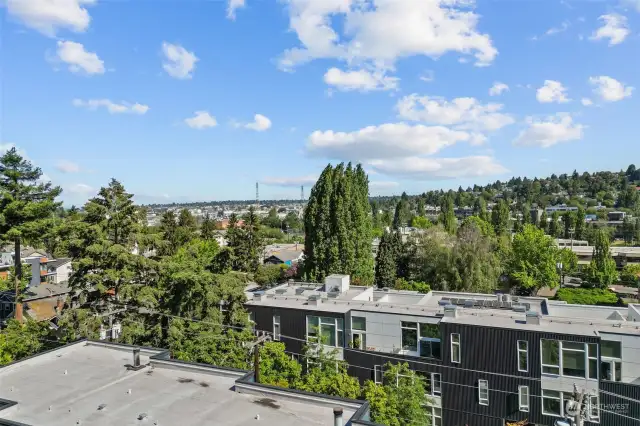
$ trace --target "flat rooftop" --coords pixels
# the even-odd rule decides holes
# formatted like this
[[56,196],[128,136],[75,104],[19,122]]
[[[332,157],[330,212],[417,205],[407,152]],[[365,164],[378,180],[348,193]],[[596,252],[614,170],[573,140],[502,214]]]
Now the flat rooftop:
[[[128,370],[125,365],[132,362],[132,349],[124,350],[121,346],[92,342],[81,342],[24,360],[0,369],[0,398],[17,402],[17,404],[0,412],[0,418],[33,426],[104,425],[161,425],[196,426],[209,425],[242,426],[253,424],[273,426],[314,425],[333,426],[333,407],[328,403],[320,404],[271,395],[267,392],[260,395],[236,392],[234,388],[236,380],[247,372],[218,369],[207,366],[163,360],[137,371]],[[345,424],[356,410],[344,409]],[[151,354],[141,355],[141,364],[149,363]]]

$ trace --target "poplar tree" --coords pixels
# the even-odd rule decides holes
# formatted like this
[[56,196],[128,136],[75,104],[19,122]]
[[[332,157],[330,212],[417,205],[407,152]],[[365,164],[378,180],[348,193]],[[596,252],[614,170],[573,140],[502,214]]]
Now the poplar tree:
[[361,165],[354,167],[350,164],[346,166],[342,163],[334,167],[328,164],[311,191],[304,215],[305,243],[305,271],[309,279],[321,281],[328,275],[334,273],[349,274],[357,282],[368,284],[373,283],[373,258],[371,254],[372,228],[368,195],[368,179]]
[[60,187],[55,187],[49,182],[41,182],[42,171],[18,153],[14,146],[0,157],[0,242],[12,242],[14,249],[14,255],[13,276],[15,288],[15,301],[21,301],[19,291],[23,278],[23,272],[20,254],[23,242],[35,241],[45,234],[46,229],[51,225],[52,216],[61,203],[55,201],[61,192]]
[[488,214],[487,211],[485,199],[481,196],[480,196],[478,197],[477,197],[474,203],[473,210],[473,215],[476,216],[485,221],[489,221],[490,219]]
[[394,236],[391,232],[385,232],[382,237],[379,245],[376,259],[374,283],[377,287],[381,288],[386,287],[393,288],[397,277],[397,258],[398,254]]
[[618,275],[615,262],[611,255],[609,237],[608,233],[603,229],[598,229],[595,234],[594,248],[591,263],[586,269],[586,273],[587,281],[601,288],[605,288],[617,281]]
[[454,234],[457,226],[457,220],[454,211],[454,205],[453,200],[451,196],[447,195],[443,200],[441,205],[440,222],[448,233]]
[[583,240],[585,236],[586,219],[586,215],[585,210],[581,207],[579,207],[575,217],[575,231],[574,235],[577,240]]
[[497,204],[493,208],[491,216],[491,222],[497,235],[503,235],[507,234],[510,230],[510,220],[511,214],[507,202],[503,200],[499,200]]

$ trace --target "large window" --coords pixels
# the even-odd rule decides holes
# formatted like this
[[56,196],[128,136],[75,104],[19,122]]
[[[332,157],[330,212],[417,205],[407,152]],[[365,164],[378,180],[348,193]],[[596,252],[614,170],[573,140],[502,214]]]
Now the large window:
[[523,372],[528,372],[528,342],[520,340],[517,343],[518,365],[518,371]]
[[595,344],[591,344],[543,339],[541,342],[541,357],[542,373],[575,377],[597,379],[597,348]]
[[435,324],[421,323],[419,325],[419,356],[430,358],[440,358],[441,354],[441,343],[439,325]]
[[383,382],[383,366],[381,365],[374,365],[374,382],[377,384],[382,384]]
[[601,350],[601,370],[600,368],[601,379],[611,381],[622,381],[622,364],[621,359],[622,351],[621,342],[606,341],[602,341],[600,346]]
[[366,317],[359,317],[351,316],[351,334],[352,338],[351,343],[351,347],[362,350],[366,349]]
[[589,417],[592,422],[598,422],[599,420],[599,400],[597,395],[590,395],[589,397],[588,404],[589,402],[588,409]]
[[402,341],[401,342],[403,351],[417,352],[418,332],[418,326],[416,322],[408,322],[402,321],[401,324]]
[[273,319],[273,339],[276,340],[280,340],[281,335],[280,316],[274,314]]
[[456,333],[452,333],[451,336],[451,362],[456,363],[460,363],[461,357],[461,349],[460,334]]
[[340,318],[307,316],[307,340],[313,342],[319,342],[325,345],[336,347],[344,347],[344,335],[343,320]]
[[[574,400],[573,393],[542,389],[542,414],[551,416],[562,417],[569,417],[573,414],[567,411],[568,402]],[[585,395],[584,399],[584,403],[587,409],[587,413],[592,422],[597,422],[599,416],[598,397],[591,395]]]
[[431,425],[434,426],[442,426],[442,409],[439,407],[430,407],[431,409],[431,414],[432,418]]
[[423,384],[425,391],[425,395],[430,396],[441,396],[442,390],[441,373],[432,373],[417,371],[416,374],[423,380]]
[[547,390],[542,390],[542,414],[556,416],[562,416],[562,393],[557,391]]
[[519,386],[518,388],[519,402],[519,411],[526,412],[530,411],[529,410],[530,404],[530,400],[529,387],[527,386]]
[[479,380],[478,383],[478,401],[480,405],[489,405],[489,392],[488,381],[486,380]]

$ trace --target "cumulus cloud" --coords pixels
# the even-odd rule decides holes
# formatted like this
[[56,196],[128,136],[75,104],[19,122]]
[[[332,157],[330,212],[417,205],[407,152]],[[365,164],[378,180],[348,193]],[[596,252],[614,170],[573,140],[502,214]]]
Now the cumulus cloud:
[[455,98],[451,102],[441,97],[420,96],[413,94],[401,98],[396,105],[399,116],[403,119],[441,125],[455,125],[458,129],[471,130],[480,132],[487,131],[496,131],[514,122],[512,117],[501,112],[503,105],[494,103],[484,105],[474,98]]
[[527,146],[538,146],[543,148],[547,148],[562,142],[567,142],[582,139],[585,126],[575,123],[570,115],[563,113],[558,113],[555,115],[540,119],[528,117],[526,121],[528,126],[525,130],[521,131],[519,135],[514,141],[514,145]]
[[306,186],[312,186],[316,182],[318,177],[315,175],[305,175],[307,176],[289,177],[268,177],[263,179],[262,182],[263,184],[271,186],[293,187]]
[[56,60],[66,63],[70,71],[74,73],[84,73],[88,75],[95,74],[103,74],[105,71],[104,62],[100,59],[96,53],[86,51],[84,46],[80,43],[69,41],[58,41],[57,44]]
[[500,164],[493,158],[489,156],[469,156],[471,157],[453,158],[431,158],[411,157],[396,159],[373,160],[369,162],[370,166],[375,170],[384,174],[402,177],[410,179],[427,180],[456,179],[468,177],[480,177],[503,174],[509,172],[506,168]]
[[604,24],[594,32],[590,38],[592,40],[608,39],[610,46],[616,45],[622,43],[630,33],[626,17],[615,13],[600,16],[599,19]]
[[245,7],[245,0],[228,0],[227,11],[227,18],[231,20],[235,20],[236,16],[236,10]]
[[448,146],[453,145],[458,142],[472,142],[472,135],[467,132],[454,130],[441,126],[410,125],[405,123],[390,123],[377,126],[369,126],[353,132],[315,131],[308,138],[306,149],[309,154],[333,159],[356,160],[387,158],[396,158],[414,155],[428,155],[433,154]]
[[[289,70],[300,64],[319,58],[335,58],[351,63],[366,62],[383,69],[392,69],[398,59],[418,55],[437,58],[449,52],[475,56],[477,66],[486,66],[494,60],[498,53],[489,36],[481,33],[476,29],[480,17],[472,11],[473,1],[467,0],[373,0],[371,6],[357,0],[287,0],[288,5],[290,30],[297,35],[300,45],[285,51],[278,60],[282,69]],[[344,18],[341,35],[331,22],[336,16]]]
[[117,103],[107,99],[94,99],[88,100],[74,99],[72,103],[77,107],[83,107],[92,110],[96,110],[101,107],[106,108],[109,113],[114,114],[128,113],[132,114],[143,115],[149,110],[149,106],[145,104],[124,102]]
[[164,70],[172,77],[179,79],[188,79],[192,78],[196,63],[199,60],[193,52],[190,52],[180,45],[163,42],[162,48],[165,59],[163,66]]
[[22,22],[27,26],[36,30],[47,36],[54,37],[59,29],[67,29],[76,32],[84,32],[89,26],[91,19],[86,7],[95,4],[95,0],[5,0],[8,13]]
[[265,131],[271,128],[272,124],[271,120],[267,117],[261,114],[254,114],[254,121],[250,123],[244,125],[245,128],[261,132],[261,131]]
[[64,188],[65,192],[67,192],[78,195],[87,195],[96,192],[97,190],[89,185],[82,183],[77,183],[68,186]]
[[79,165],[73,162],[66,160],[60,160],[56,165],[56,169],[59,171],[63,173],[77,173],[81,170]]
[[399,78],[395,77],[387,76],[381,71],[377,71],[371,72],[364,69],[348,71],[343,71],[334,67],[328,70],[324,76],[325,83],[342,91],[359,91],[364,92],[382,90],[392,90],[397,89]]
[[582,105],[585,106],[591,106],[593,105],[593,101],[591,99],[587,98],[582,98],[581,101]]
[[552,80],[545,80],[544,85],[537,89],[536,98],[541,103],[565,103],[571,101],[567,96],[567,89],[563,86],[561,82]]
[[190,127],[199,130],[217,126],[217,122],[215,117],[211,116],[207,111],[196,111],[194,117],[188,118],[183,121]]
[[631,96],[634,90],[634,87],[625,85],[617,80],[608,76],[598,76],[589,78],[590,85],[594,86],[593,92],[606,102],[616,102]]
[[500,82],[495,82],[493,86],[489,89],[489,95],[492,96],[498,96],[502,94],[504,92],[509,91],[509,87],[507,84]]
[[622,0],[623,5],[631,7],[638,11],[640,14],[640,0]]

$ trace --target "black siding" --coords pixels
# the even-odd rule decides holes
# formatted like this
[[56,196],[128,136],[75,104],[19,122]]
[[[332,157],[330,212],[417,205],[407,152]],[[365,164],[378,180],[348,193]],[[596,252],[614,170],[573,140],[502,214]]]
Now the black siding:
[[[618,426],[640,426],[640,385],[636,385],[618,382],[600,381],[601,424],[605,426],[613,425]],[[612,393],[626,397],[627,399],[608,394]]]

